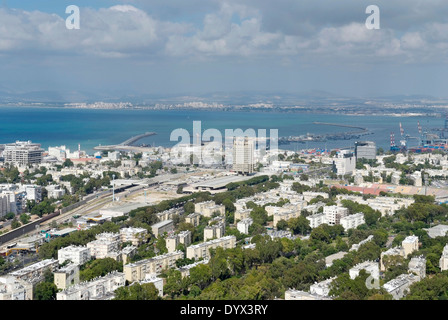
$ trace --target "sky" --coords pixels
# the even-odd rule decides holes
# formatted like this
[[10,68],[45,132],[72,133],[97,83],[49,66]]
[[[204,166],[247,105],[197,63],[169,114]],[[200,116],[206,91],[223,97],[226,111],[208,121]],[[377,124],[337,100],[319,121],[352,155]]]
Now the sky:
[[[447,99],[446,80],[448,73],[448,7],[445,0],[213,0],[0,0],[0,91],[23,92],[39,91],[88,92],[103,95],[197,94],[215,92],[263,91],[297,93],[318,90],[351,97],[375,97],[393,95],[428,95]],[[80,8],[80,29],[66,28],[66,8],[71,4]],[[369,30],[365,24],[367,18],[366,9],[370,4],[379,7],[380,29]]]

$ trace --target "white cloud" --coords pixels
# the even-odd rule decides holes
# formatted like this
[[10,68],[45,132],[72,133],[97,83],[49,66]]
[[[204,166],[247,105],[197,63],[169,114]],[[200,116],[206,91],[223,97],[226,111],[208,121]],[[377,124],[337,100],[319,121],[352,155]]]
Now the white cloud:
[[[66,30],[65,25],[65,17],[36,11],[10,10],[0,9],[0,54],[5,55],[33,51],[37,56],[41,51],[47,55],[56,54],[92,55],[101,57],[122,58],[140,56],[159,58],[211,59],[225,56],[232,57],[269,57],[280,62],[297,58],[310,61],[326,60],[329,56],[334,61],[376,62],[395,58],[397,63],[414,63],[437,59],[445,62],[448,43],[448,24],[439,22],[422,24],[418,31],[410,29],[400,33],[388,26],[387,19],[382,19],[383,27],[379,30],[368,30],[364,24],[365,16],[362,11],[356,22],[351,18],[344,20],[344,14],[333,12],[334,16],[329,20],[335,23],[316,22],[316,16],[330,16],[332,5],[325,7],[320,15],[310,16],[310,7],[303,13],[293,6],[291,11],[300,14],[296,20],[282,20],[280,16],[274,21],[272,14],[285,7],[289,1],[281,2],[278,7],[265,1],[260,1],[260,8],[256,7],[255,2],[249,1],[243,3],[231,0],[218,3],[213,1],[215,11],[204,14],[200,23],[161,20],[130,4],[113,6],[99,9],[81,8],[81,30]],[[305,32],[290,32],[295,27],[304,27]],[[406,14],[411,16],[412,10],[407,9]],[[198,7],[202,1],[194,1]],[[425,15],[432,11],[427,8]],[[438,48],[440,52],[434,52],[434,48]],[[273,13],[268,11],[270,4]]]

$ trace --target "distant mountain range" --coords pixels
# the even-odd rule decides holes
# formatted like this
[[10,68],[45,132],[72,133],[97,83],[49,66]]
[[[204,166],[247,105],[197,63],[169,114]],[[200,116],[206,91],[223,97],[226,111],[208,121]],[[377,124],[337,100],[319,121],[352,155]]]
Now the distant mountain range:
[[378,97],[350,97],[317,90],[297,93],[283,92],[250,91],[232,92],[214,92],[199,94],[188,93],[174,94],[144,94],[126,95],[110,94],[74,91],[37,91],[17,93],[10,91],[3,87],[0,87],[0,104],[16,105],[35,104],[62,105],[66,103],[92,103],[100,101],[107,102],[129,102],[135,105],[172,104],[199,101],[206,103],[218,103],[226,105],[241,105],[261,103],[269,103],[275,105],[313,105],[364,104],[369,101],[399,103],[397,102],[423,104],[432,103],[436,104],[441,103],[447,103],[448,99],[440,99],[426,95],[397,95]]

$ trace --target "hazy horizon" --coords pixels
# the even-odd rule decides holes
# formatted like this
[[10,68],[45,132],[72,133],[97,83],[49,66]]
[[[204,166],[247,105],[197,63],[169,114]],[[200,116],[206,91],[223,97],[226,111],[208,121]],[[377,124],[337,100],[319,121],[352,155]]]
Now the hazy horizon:
[[[20,1],[4,0],[0,9],[0,91],[15,94],[34,92],[86,94],[99,97],[116,96],[167,95],[252,92],[276,92],[288,94],[299,94],[316,91],[328,92],[335,96],[358,97],[374,97],[423,95],[438,98],[448,98],[444,83],[447,72],[448,40],[447,6],[438,0],[409,0],[364,2],[356,0],[283,1],[250,0],[243,2],[232,0],[192,0],[187,2],[176,0],[120,0],[68,1],[64,0]],[[365,25],[367,7],[372,3],[380,9],[380,30],[369,30]],[[70,15],[65,12],[68,5],[77,5],[80,10],[80,29],[67,29],[66,20]]]

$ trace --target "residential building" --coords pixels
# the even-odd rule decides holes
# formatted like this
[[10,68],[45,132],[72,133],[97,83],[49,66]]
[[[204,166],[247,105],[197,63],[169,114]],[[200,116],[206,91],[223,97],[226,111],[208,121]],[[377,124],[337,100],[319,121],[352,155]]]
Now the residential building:
[[443,271],[448,270],[448,243],[444,248],[440,259],[439,262],[439,266],[442,272]]
[[326,214],[324,213],[317,213],[319,214],[314,214],[306,217],[307,220],[309,220],[311,229],[312,228],[315,228],[322,224],[327,223],[326,216]]
[[179,270],[181,273],[182,278],[186,277],[190,275],[190,269],[197,266],[201,264],[207,264],[208,262],[208,260],[202,260],[195,262],[191,264],[184,266],[181,267],[176,270]]
[[115,257],[116,255],[119,251],[119,241],[97,240],[95,240],[90,242],[86,245],[90,252],[91,257],[95,258],[96,259],[103,259],[109,257]]
[[332,281],[337,277],[334,277],[314,284],[310,286],[310,292],[311,294],[320,296],[325,297],[329,297],[329,293],[331,289],[331,285]]
[[225,249],[235,248],[236,244],[236,236],[227,236],[218,239],[210,240],[210,241],[187,247],[186,256],[190,259],[194,258],[197,260],[201,258],[208,260],[210,258],[210,254],[209,249],[213,248],[221,247]]
[[356,166],[356,158],[352,152],[348,150],[341,150],[336,156],[333,161],[333,172],[337,174],[338,175],[343,175],[350,174],[355,170]]
[[79,273],[79,265],[75,264],[71,263],[73,264],[68,264],[68,265],[55,271],[54,272],[54,284],[58,287],[56,288],[64,290],[68,288],[69,286],[78,284],[80,280]]
[[235,223],[242,220],[250,217],[250,213],[251,213],[253,209],[237,209],[234,214],[234,223]]
[[379,279],[379,267],[378,262],[370,261],[365,261],[363,262],[358,264],[351,268],[349,271],[350,278],[353,280],[354,279],[358,276],[361,270],[364,270],[371,275],[374,279]]
[[199,226],[201,214],[199,213],[191,213],[185,217],[185,222],[191,224],[195,227]]
[[154,235],[154,236],[158,238],[159,236],[164,234],[165,232],[169,234],[170,233],[174,231],[174,224],[173,220],[169,220],[162,221],[151,226],[152,232]]
[[218,205],[213,201],[209,200],[211,201],[207,201],[195,204],[195,212],[199,213],[204,216],[207,217],[211,217],[216,214],[221,215],[221,216],[225,215],[225,206],[223,205]]
[[61,248],[58,251],[58,260],[60,264],[64,263],[67,259],[68,260],[77,265],[81,265],[85,263],[91,259],[90,249],[88,247],[84,246],[76,246],[72,245],[67,247]]
[[255,151],[255,139],[250,137],[234,137],[233,144],[233,171],[239,173],[247,175],[253,173],[255,168],[255,157],[254,159]]
[[253,219],[251,218],[247,218],[242,220],[237,223],[237,229],[240,233],[245,234],[249,234],[249,228],[253,223]]
[[402,274],[396,278],[391,280],[385,284],[384,283],[384,288],[388,293],[392,295],[394,300],[398,300],[404,297],[409,291],[409,287],[414,283],[419,281],[419,276],[417,276],[413,274]]
[[163,279],[158,277],[154,274],[149,274],[147,275],[146,275],[145,279],[139,282],[141,284],[153,283],[156,288],[159,292],[159,297],[163,297]]
[[114,291],[120,287],[125,286],[125,277],[124,273],[118,272],[113,272],[103,277],[96,278],[88,282],[84,282],[71,286],[64,290],[57,293],[56,296],[56,300],[109,300],[114,298]]
[[48,198],[53,199],[58,199],[64,196],[65,194],[65,189],[61,188],[61,186],[57,185],[50,185],[46,187],[45,187],[48,192]]
[[285,300],[332,300],[332,299],[328,297],[315,294],[313,294],[303,291],[292,289],[288,289],[285,293]]
[[427,231],[429,237],[431,238],[442,237],[447,235],[448,231],[448,225],[444,225],[440,224],[430,228],[426,229],[422,229],[426,231]]
[[386,267],[384,263],[385,257],[388,256],[399,256],[404,257],[404,251],[402,247],[393,247],[395,248],[391,248],[386,251],[381,253],[380,260],[380,270],[384,272],[385,270],[386,272]]
[[147,274],[161,274],[162,270],[175,267],[175,262],[176,260],[184,258],[184,253],[181,251],[174,251],[176,252],[169,253],[151,258],[124,265],[123,270],[125,274],[126,279],[130,282],[136,281],[140,281],[144,280]]
[[52,259],[46,259],[26,267],[13,272],[9,273],[9,275],[21,280],[32,283],[32,284],[36,284],[44,279],[44,274],[46,270],[50,270],[52,273],[57,267],[58,269],[59,264],[58,260]]
[[415,274],[420,278],[419,281],[426,277],[426,257],[425,259],[423,255],[420,256],[411,258],[411,259],[408,265],[408,271],[409,273],[413,273]]
[[418,250],[419,246],[418,241],[418,237],[416,236],[407,236],[402,242],[402,246],[404,250],[404,256],[405,258],[410,254],[413,252]]
[[30,141],[17,141],[14,143],[6,144],[3,152],[4,162],[7,163],[11,163],[20,166],[24,166],[30,164],[38,164],[42,162],[42,157],[44,150],[42,149],[40,144],[33,143]]
[[23,281],[19,280],[12,276],[7,275],[0,277],[0,300],[26,300],[27,294],[26,286]]
[[129,228],[124,228],[120,229],[120,238],[121,242],[131,242],[133,246],[138,246],[143,243],[147,239],[148,233],[147,229],[142,228],[138,228],[128,227]]
[[348,215],[348,208],[343,207],[334,205],[332,206],[325,206],[323,210],[324,215],[325,213],[327,224],[332,225],[339,225],[340,223],[341,218],[342,218]]
[[354,229],[361,225],[365,223],[364,217],[364,213],[360,212],[361,213],[351,214],[353,215],[348,215],[340,219],[340,223],[343,227],[345,231],[349,230],[350,229]]

